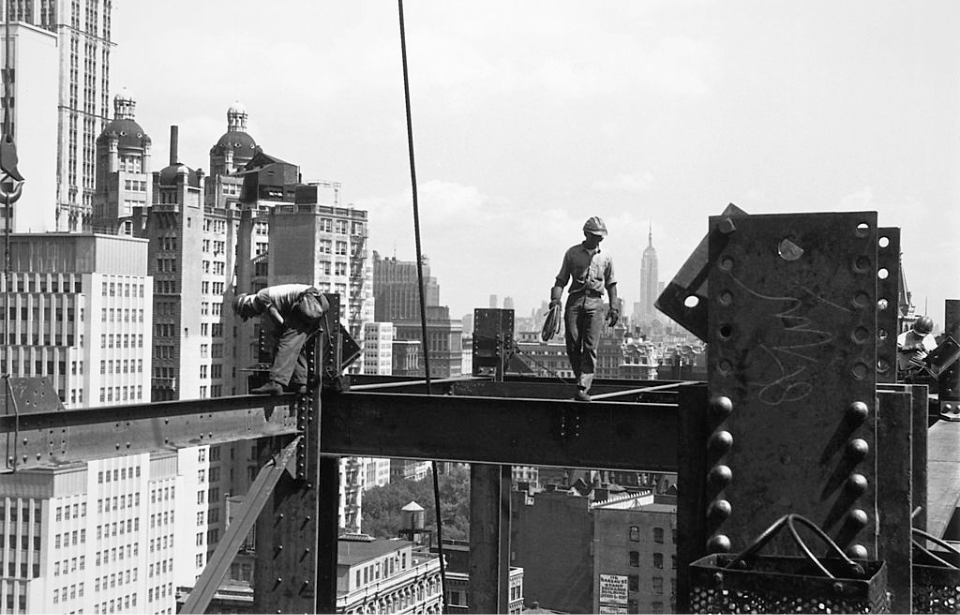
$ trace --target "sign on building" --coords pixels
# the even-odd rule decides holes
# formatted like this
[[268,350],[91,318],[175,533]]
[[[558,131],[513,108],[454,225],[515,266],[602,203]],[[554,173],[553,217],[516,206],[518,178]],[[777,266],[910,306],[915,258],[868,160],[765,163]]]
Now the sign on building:
[[606,613],[615,614],[626,613],[626,607],[628,600],[628,577],[623,575],[599,574],[599,595],[600,613]]

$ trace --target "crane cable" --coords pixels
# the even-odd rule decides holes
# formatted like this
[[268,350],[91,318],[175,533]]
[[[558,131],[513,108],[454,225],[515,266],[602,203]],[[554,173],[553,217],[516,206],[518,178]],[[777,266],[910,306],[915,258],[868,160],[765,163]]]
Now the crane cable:
[[[411,107],[405,34],[403,4],[402,0],[398,0],[400,41],[403,76],[409,161],[410,167],[415,240],[421,325],[422,347],[424,359],[426,394],[431,396],[431,375],[427,334],[424,281],[419,216],[418,200]],[[446,593],[447,587],[442,536],[442,523],[437,462],[433,460],[431,464],[433,479],[434,503],[437,528],[437,536],[441,581],[441,604],[443,613],[448,613]]]

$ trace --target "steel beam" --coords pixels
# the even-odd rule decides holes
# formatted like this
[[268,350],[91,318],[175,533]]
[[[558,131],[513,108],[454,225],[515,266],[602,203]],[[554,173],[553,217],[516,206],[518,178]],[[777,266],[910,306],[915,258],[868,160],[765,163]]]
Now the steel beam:
[[208,445],[271,436],[291,435],[298,432],[293,395],[271,396],[244,396],[59,410],[40,409],[29,412],[30,405],[18,403],[17,413],[0,416],[0,454],[5,461],[4,471],[24,470],[72,462],[203,445]]
[[470,470],[470,550],[469,555],[470,589],[468,604],[470,613],[509,613],[509,599],[511,484],[511,466],[500,465],[472,464]]
[[660,471],[674,471],[677,464],[676,442],[662,434],[677,432],[677,407],[665,404],[637,404],[614,402],[580,402],[569,400],[520,399],[387,394],[383,393],[324,392],[321,450],[326,454],[349,456],[383,456],[387,450],[391,457],[514,465],[536,465]]

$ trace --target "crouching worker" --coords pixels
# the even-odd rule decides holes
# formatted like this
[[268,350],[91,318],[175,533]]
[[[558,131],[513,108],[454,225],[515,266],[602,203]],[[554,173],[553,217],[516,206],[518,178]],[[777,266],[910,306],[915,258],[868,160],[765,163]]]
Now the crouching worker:
[[262,316],[261,325],[267,347],[273,351],[273,361],[269,374],[271,379],[263,386],[253,389],[250,393],[276,395],[285,392],[305,393],[307,385],[307,359],[302,351],[308,338],[319,329],[322,315],[329,309],[329,302],[316,288],[302,284],[285,284],[265,288],[254,294],[241,294],[234,300],[234,311],[244,321],[254,316]]

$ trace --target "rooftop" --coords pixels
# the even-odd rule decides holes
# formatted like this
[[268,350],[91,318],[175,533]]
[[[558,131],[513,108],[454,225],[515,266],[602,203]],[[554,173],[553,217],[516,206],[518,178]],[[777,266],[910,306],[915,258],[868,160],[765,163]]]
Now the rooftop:
[[382,556],[392,552],[398,551],[404,548],[414,546],[411,541],[396,539],[375,539],[371,541],[360,541],[341,538],[338,542],[338,565],[350,566]]

